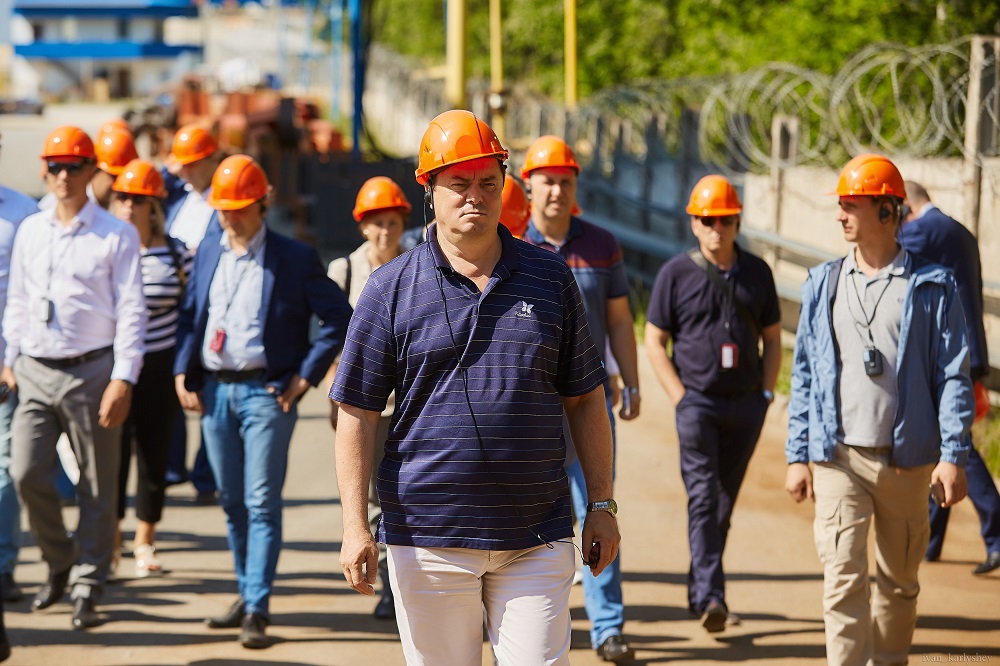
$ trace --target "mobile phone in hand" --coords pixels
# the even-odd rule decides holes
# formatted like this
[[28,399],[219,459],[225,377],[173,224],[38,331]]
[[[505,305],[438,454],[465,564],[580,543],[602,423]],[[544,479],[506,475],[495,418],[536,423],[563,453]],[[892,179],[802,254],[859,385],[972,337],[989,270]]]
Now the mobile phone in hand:
[[8,397],[11,390],[7,383],[3,382],[0,382],[0,404],[6,401]]
[[589,568],[593,569],[599,564],[600,558],[600,542],[595,542],[592,546],[589,553],[587,565],[588,563]]
[[940,481],[930,484],[930,494],[932,499],[938,506],[942,506],[945,501],[945,495],[943,485]]

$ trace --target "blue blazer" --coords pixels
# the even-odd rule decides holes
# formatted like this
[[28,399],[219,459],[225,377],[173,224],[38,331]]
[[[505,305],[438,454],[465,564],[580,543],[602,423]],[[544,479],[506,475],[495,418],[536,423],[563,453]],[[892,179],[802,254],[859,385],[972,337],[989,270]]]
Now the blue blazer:
[[902,224],[901,243],[908,251],[948,268],[953,272],[965,315],[968,334],[970,361],[970,374],[973,379],[979,379],[987,374],[990,368],[983,317],[983,285],[979,247],[976,237],[960,223],[936,208],[932,208],[922,218]]
[[[265,382],[282,393],[295,373],[314,386],[319,384],[343,346],[352,310],[345,295],[328,277],[314,248],[267,229],[263,279],[264,302],[268,303],[263,336],[266,365]],[[205,370],[200,360],[208,319],[209,289],[223,250],[221,243],[203,242],[195,256],[194,264],[179,316],[174,374],[185,374],[185,386],[190,391],[200,390],[204,385]],[[321,320],[316,340],[310,341],[311,318],[314,314]]]

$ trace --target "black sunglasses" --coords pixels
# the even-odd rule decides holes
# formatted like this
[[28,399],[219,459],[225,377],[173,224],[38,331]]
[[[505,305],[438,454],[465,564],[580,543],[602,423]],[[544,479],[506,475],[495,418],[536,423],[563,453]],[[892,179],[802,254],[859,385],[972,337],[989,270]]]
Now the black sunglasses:
[[47,168],[49,175],[58,176],[61,172],[66,171],[68,175],[73,176],[80,174],[86,165],[86,162],[47,162]]
[[134,206],[140,206],[146,203],[150,196],[147,195],[138,195],[121,192],[115,192],[115,197],[119,202],[131,201]]
[[713,227],[717,222],[721,222],[722,225],[727,227],[734,225],[737,221],[737,216],[704,216],[699,218],[702,224],[707,227]]

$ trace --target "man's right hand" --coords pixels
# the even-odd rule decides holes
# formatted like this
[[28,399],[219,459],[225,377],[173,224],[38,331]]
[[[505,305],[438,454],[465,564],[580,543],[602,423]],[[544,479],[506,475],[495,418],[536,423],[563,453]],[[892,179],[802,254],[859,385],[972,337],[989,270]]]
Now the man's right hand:
[[192,392],[187,390],[185,386],[185,374],[179,374],[175,376],[175,387],[181,406],[186,410],[196,412],[200,414],[204,413],[200,392]]
[[814,499],[811,469],[807,463],[793,463],[788,465],[786,476],[785,488],[794,500],[798,503],[806,499]]
[[[10,366],[5,366],[0,374],[0,382],[6,383],[10,390],[10,392],[15,392],[17,389],[17,383],[14,375],[13,370]],[[0,400],[0,403],[4,402],[8,399],[6,395],[3,400]]]
[[344,532],[339,560],[346,579],[350,586],[361,594],[368,596],[374,596],[375,592],[373,585],[378,575],[378,547],[370,531],[364,530],[354,533]]

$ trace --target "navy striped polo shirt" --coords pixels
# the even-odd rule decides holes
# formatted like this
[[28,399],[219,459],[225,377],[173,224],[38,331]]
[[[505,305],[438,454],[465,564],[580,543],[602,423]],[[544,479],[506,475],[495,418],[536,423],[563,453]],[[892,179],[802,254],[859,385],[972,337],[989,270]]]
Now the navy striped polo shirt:
[[514,239],[501,225],[502,254],[484,291],[452,269],[436,240],[436,228],[432,225],[426,242],[373,272],[355,308],[330,398],[363,409],[380,413],[394,388],[397,403],[376,482],[383,513],[377,539],[388,544],[502,550],[522,549],[572,535],[570,499],[564,464],[566,453],[561,396],[581,396],[600,386],[607,376],[591,338],[582,298],[569,267],[557,255]]

